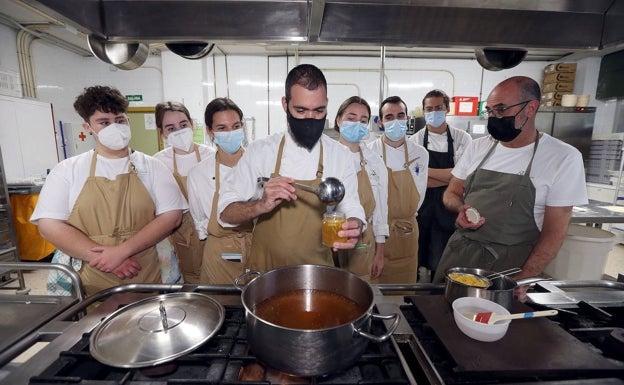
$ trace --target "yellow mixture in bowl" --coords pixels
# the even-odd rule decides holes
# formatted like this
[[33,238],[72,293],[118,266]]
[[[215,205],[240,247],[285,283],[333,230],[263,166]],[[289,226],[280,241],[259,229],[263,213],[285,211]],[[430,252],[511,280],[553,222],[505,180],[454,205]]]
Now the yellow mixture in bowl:
[[468,286],[483,288],[490,286],[490,282],[486,279],[482,277],[473,274],[467,273],[449,273],[448,276],[451,280],[455,281]]

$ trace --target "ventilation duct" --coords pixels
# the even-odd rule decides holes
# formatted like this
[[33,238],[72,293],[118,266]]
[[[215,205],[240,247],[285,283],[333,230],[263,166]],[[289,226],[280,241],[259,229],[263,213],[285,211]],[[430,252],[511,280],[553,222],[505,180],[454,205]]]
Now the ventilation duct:
[[483,68],[492,71],[498,71],[515,67],[526,57],[527,51],[523,49],[499,49],[486,48],[482,49],[475,49],[475,55],[478,62]]
[[194,60],[202,58],[208,55],[214,48],[215,44],[202,42],[177,42],[175,43],[165,43],[166,47],[172,52],[184,58]]
[[87,38],[88,45],[94,56],[106,63],[111,64],[118,68],[125,70],[132,70],[141,66],[146,60],[149,53],[149,46],[142,43],[129,43],[111,42],[103,39],[91,33]]

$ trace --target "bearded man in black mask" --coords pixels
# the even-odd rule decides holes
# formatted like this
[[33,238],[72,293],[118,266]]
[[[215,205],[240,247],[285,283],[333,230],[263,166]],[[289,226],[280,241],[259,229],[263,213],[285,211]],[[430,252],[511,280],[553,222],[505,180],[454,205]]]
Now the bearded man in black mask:
[[[540,89],[538,83],[527,77],[517,76],[505,80],[497,85],[488,96],[486,107],[487,125],[490,135],[473,141],[453,170],[450,183],[443,196],[443,202],[448,209],[458,213],[456,221],[457,229],[448,242],[433,281],[439,282],[444,279],[446,269],[453,267],[474,267],[497,271],[520,266],[522,270],[514,279],[538,276],[555,257],[566,235],[573,205],[587,204],[587,197],[582,156],[577,149],[547,134],[539,132],[535,125],[536,113],[539,107]],[[516,295],[522,299],[527,287],[516,288]]]
[[[295,182],[316,188],[323,178],[334,177],[343,182],[346,191],[343,199],[334,209],[346,214],[347,220],[339,234],[347,242],[334,242],[333,249],[349,249],[354,247],[363,229],[365,215],[358,196],[356,171],[352,163],[344,160],[349,158],[349,150],[334,140],[323,134],[327,112],[327,82],[322,72],[313,65],[303,64],[292,69],[287,76],[282,104],[287,117],[288,129],[287,133],[278,133],[264,139],[252,142],[233,171],[222,186],[217,209],[220,214],[219,221],[223,227],[233,226],[256,219],[249,256],[243,256],[243,267],[263,272],[286,265],[309,264],[334,265],[330,250],[321,244],[321,225],[323,214],[327,208],[315,194],[294,187]],[[271,177],[263,185],[256,183],[259,177]]]

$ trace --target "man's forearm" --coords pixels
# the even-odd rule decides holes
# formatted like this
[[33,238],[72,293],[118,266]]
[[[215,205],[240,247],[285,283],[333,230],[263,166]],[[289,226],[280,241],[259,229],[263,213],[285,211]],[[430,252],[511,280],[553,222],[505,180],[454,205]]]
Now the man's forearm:
[[43,238],[68,255],[89,262],[94,255],[91,253],[90,249],[98,244],[81,231],[61,220],[43,218],[39,220],[37,224],[40,233]]
[[261,201],[257,201],[241,202],[235,202],[228,205],[222,212],[220,216],[221,221],[227,223],[231,224],[236,225],[250,221],[257,217],[263,213],[259,208]]
[[452,168],[441,169],[431,168],[431,166],[428,170],[428,178],[431,179],[441,182],[445,185],[447,185],[450,181],[452,175],[451,174]]
[[514,277],[519,278],[532,277],[541,274],[546,267],[556,256],[566,236],[572,209],[572,206],[564,207],[551,207],[547,206],[546,208],[542,230],[537,242],[526,261],[522,267],[522,272]]
[[453,212],[459,213],[464,205],[463,195],[464,193],[463,180],[452,177],[450,182],[448,186],[443,195],[443,203],[447,209]]
[[171,210],[173,211],[166,212],[156,217],[133,236],[123,243],[124,252],[130,256],[134,255],[148,248],[153,246],[168,236],[180,225],[182,216],[182,210]]

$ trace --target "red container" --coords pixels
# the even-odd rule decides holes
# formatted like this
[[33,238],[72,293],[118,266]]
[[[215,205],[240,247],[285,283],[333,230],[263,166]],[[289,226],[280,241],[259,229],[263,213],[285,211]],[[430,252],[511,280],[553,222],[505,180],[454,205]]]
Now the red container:
[[478,97],[455,96],[451,98],[455,105],[454,113],[455,115],[464,116],[478,116]]

